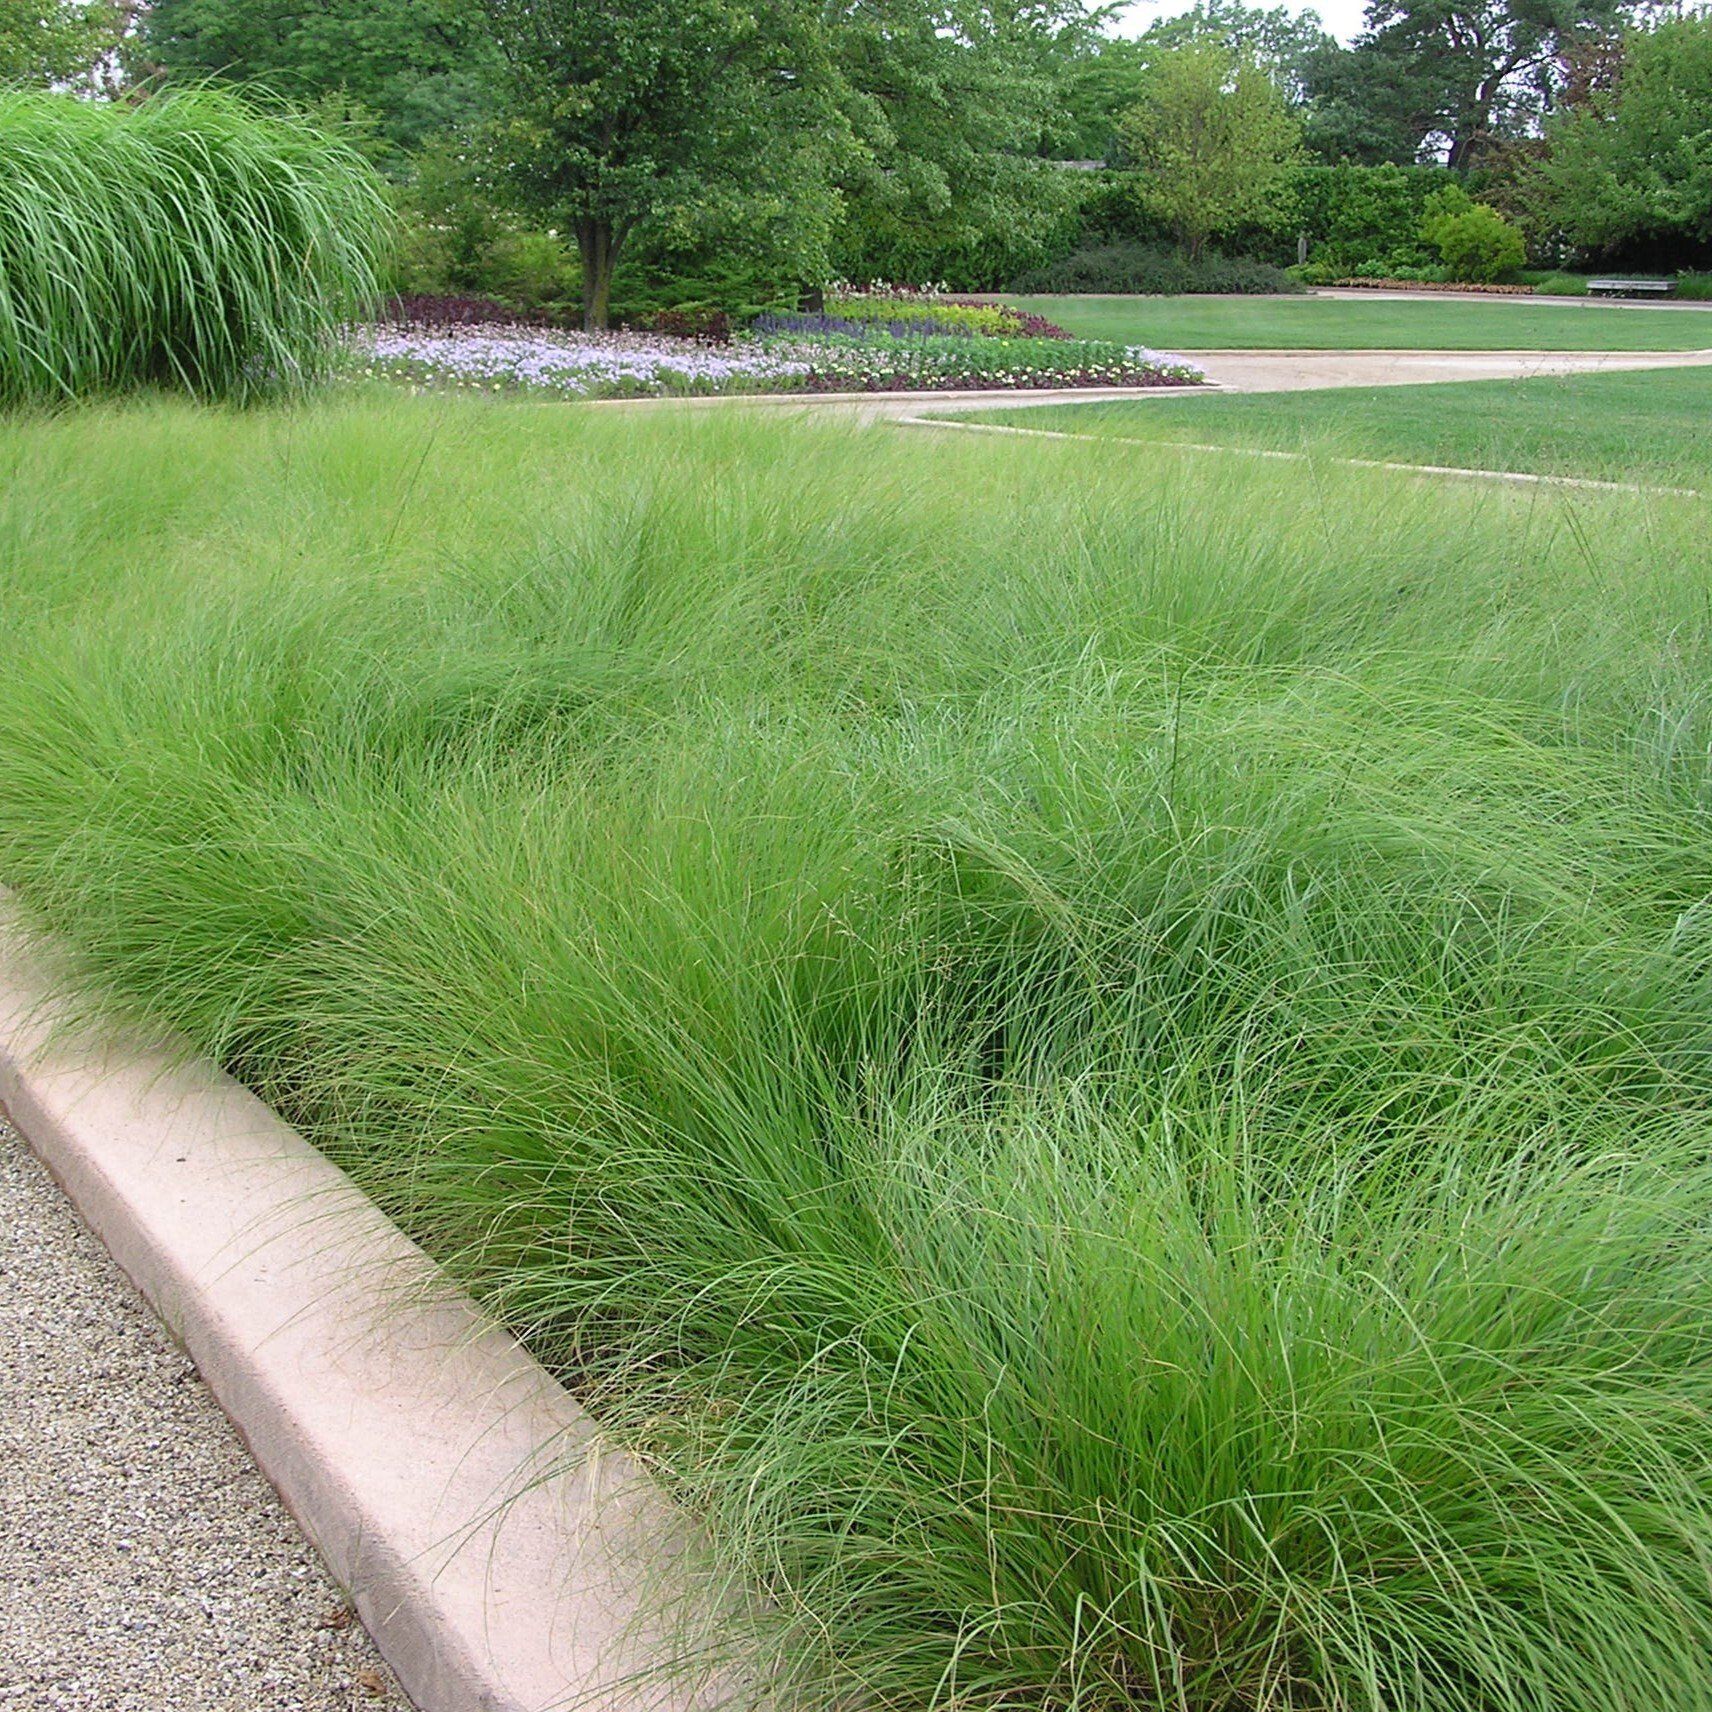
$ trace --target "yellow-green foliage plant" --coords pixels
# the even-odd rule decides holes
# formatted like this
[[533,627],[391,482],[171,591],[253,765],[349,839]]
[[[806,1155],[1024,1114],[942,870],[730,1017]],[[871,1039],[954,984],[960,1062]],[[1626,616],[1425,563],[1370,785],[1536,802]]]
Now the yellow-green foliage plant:
[[917,322],[937,327],[954,327],[990,337],[1023,337],[1029,330],[1022,314],[1004,305],[972,303],[925,295],[913,297],[860,293],[831,297],[827,312],[847,320],[892,324]]
[[202,398],[235,397],[300,386],[324,373],[336,348],[338,328],[376,296],[376,257],[386,237],[387,205],[380,181],[350,146],[289,115],[261,112],[229,92],[199,87],[125,106],[41,91],[0,90],[0,407],[153,387],[181,389]]

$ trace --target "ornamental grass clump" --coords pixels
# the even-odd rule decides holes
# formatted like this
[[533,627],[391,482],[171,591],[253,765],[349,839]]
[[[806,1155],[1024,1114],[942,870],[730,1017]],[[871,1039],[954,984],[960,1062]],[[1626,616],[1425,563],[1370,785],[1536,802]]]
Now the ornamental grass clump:
[[1378,471],[1113,456],[1077,442],[868,432],[763,412],[601,412],[350,396],[288,412],[203,412],[173,403],[0,423],[0,595],[9,624],[0,693],[0,878],[81,955],[89,993],[178,1030],[287,1112],[519,1332],[704,1528],[743,1639],[776,1660],[771,1712],[1707,1712],[1712,1703],[1712,643],[1702,505],[1410,483]]
[[302,385],[327,371],[342,323],[376,299],[375,259],[387,229],[387,203],[381,183],[351,147],[288,115],[260,112],[226,91],[199,87],[125,106],[39,91],[0,91],[0,406],[154,387],[181,389],[202,398],[237,397]]

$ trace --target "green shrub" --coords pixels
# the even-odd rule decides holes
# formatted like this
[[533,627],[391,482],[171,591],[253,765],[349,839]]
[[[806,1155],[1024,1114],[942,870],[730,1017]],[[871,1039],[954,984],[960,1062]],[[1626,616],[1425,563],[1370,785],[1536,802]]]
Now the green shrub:
[[435,148],[417,158],[410,183],[400,192],[400,235],[391,252],[388,292],[401,297],[476,296],[490,298],[529,313],[580,319],[580,265],[562,236],[542,229],[519,226],[496,205],[491,188],[482,181],[477,160],[452,148]]
[[1136,170],[1128,168],[1112,168],[1084,175],[1088,182],[1079,205],[1080,232],[1076,241],[1062,245],[1057,255],[1042,258],[1040,266],[1074,250],[1133,244],[1164,246],[1172,243],[1168,230],[1142,204]]
[[1365,262],[1352,267],[1339,267],[1323,261],[1315,261],[1290,270],[1292,276],[1309,285],[1329,285],[1345,279],[1368,280],[1391,280],[1416,283],[1439,283],[1445,280],[1445,269],[1440,265],[1427,265],[1408,263],[1391,264],[1374,261]]
[[619,263],[613,288],[612,315],[625,324],[648,322],[664,313],[700,317],[722,314],[737,323],[763,312],[795,309],[804,283],[759,258],[708,252],[684,254],[639,238]]
[[261,113],[228,93],[202,87],[125,106],[42,92],[0,91],[0,404],[151,386],[179,387],[205,398],[303,384],[325,371],[341,323],[378,296],[376,260],[390,222],[382,183],[350,146],[291,117]]
[[472,246],[468,233],[414,218],[401,224],[386,276],[387,294],[400,297],[469,295],[493,299],[530,314],[545,313],[552,319],[580,318],[580,265],[558,234],[538,229],[515,229],[499,224]]
[[1455,180],[1443,167],[1343,164],[1310,166],[1300,173],[1296,187],[1301,209],[1302,228],[1311,240],[1310,263],[1324,270],[1325,277],[1408,277],[1405,270],[1430,266],[1437,259],[1423,244],[1419,230],[1428,197]]
[[1192,261],[1175,248],[1140,244],[1120,244],[1080,250],[1052,264],[1024,272],[1011,281],[1009,290],[1031,294],[1063,294],[1103,292],[1171,295],[1202,293],[1266,294],[1300,291],[1301,285],[1282,269],[1261,261],[1206,252]]
[[388,296],[445,295],[464,291],[453,235],[441,226],[416,217],[414,210],[404,209],[398,219],[394,239],[386,259],[382,283]]
[[1522,232],[1488,204],[1476,203],[1459,187],[1451,185],[1429,197],[1421,223],[1421,237],[1438,250],[1450,279],[1480,283],[1492,283],[1515,273],[1527,258]]
[[1439,244],[1450,278],[1475,282],[1494,282],[1513,274],[1525,260],[1525,247],[1521,233],[1495,210],[1479,204],[1474,210],[1450,220],[1440,231]]
[[887,280],[919,284],[934,281],[961,293],[999,290],[1018,273],[1044,265],[1076,247],[1083,229],[1083,210],[1101,190],[1104,175],[1062,170],[1043,162],[1015,163],[1022,168],[1006,194],[995,194],[992,186],[971,186],[969,199],[960,203],[955,194],[950,207],[897,207],[875,197],[861,198],[848,207],[829,251],[834,276],[852,280]]
[[540,229],[519,229],[501,231],[486,250],[481,287],[485,293],[530,309],[564,307],[580,303],[580,263],[560,234]]

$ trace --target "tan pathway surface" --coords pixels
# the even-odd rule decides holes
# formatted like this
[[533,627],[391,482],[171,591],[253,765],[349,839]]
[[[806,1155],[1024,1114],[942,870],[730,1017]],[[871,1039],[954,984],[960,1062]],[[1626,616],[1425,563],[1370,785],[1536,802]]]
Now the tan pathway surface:
[[1290,391],[1352,386],[1383,386],[1712,366],[1712,349],[1682,352],[1557,352],[1357,351],[1230,351],[1185,353],[1225,390],[1252,392]]
[[194,1371],[15,1132],[0,1119],[0,1712],[381,1712],[406,1705],[372,1644]]
[[[1179,353],[1202,367],[1220,392],[1286,392],[1344,387],[1414,385],[1644,370],[1712,367],[1712,349],[1687,352],[1564,353],[1407,351],[1190,351]],[[1214,395],[1212,388],[1066,389],[1035,392],[982,392],[876,396],[815,400],[815,404],[855,406],[877,416],[991,409],[994,405],[1027,406],[1113,398],[1161,400]]]

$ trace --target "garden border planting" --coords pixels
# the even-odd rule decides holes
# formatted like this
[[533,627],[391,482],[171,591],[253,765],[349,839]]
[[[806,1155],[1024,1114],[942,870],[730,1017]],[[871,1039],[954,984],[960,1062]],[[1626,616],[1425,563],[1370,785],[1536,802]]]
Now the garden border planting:
[[836,313],[762,314],[742,337],[721,339],[629,333],[586,333],[490,322],[386,322],[353,329],[347,360],[354,375],[422,390],[442,388],[543,395],[559,398],[804,393],[1003,390],[1022,391],[1072,387],[1179,388],[1199,384],[1204,372],[1189,360],[1132,344],[1074,339],[1044,320],[994,305],[946,300],[931,316],[921,311],[941,301],[861,296],[838,300]]
[[[887,415],[916,403],[930,403],[939,408],[962,411],[980,409],[990,405],[1023,408],[1065,403],[1092,403],[1173,397],[1211,395],[1232,390],[1227,384],[1210,377],[1190,388],[1103,386],[1046,388],[1013,390],[994,388],[947,392],[917,389],[892,391],[842,391],[601,397],[578,401],[579,407],[607,410],[637,408],[723,408],[776,407],[806,411],[831,406],[859,414],[863,409]],[[544,399],[538,402],[544,407],[557,407],[560,400]]]
[[25,933],[0,890],[0,1103],[185,1351],[343,1588],[419,1712],[540,1712],[597,1697],[603,1712],[687,1712],[710,1701],[712,1689],[647,1673],[651,1632],[640,1620],[636,1584],[667,1573],[688,1542],[685,1526],[633,1461],[600,1448],[592,1419],[532,1357],[487,1318],[343,1174],[261,1102],[212,1065],[158,1044],[90,1052],[65,1041],[46,945]]
[[[1677,1712],[1712,1660],[1712,1477],[1700,1424],[1712,1409],[1711,1081],[1710,894],[1699,507],[1240,459],[1197,461],[974,436],[907,439],[757,412],[657,418],[454,405],[376,393],[304,409],[213,414],[172,399],[15,425],[7,449],[34,512],[7,559],[17,617],[0,718],[0,874],[77,960],[57,967],[75,1015],[176,1032],[298,1128],[530,1350],[691,1524],[684,1560],[635,1584],[720,1628],[660,1663],[730,1661],[775,1712],[1277,1707]],[[1332,451],[1502,466],[1503,455],[1358,442]],[[608,1678],[575,1699],[589,1712],[625,1712]],[[1147,436],[1159,416],[1128,405],[1103,426]],[[254,1250],[255,1231],[225,1230],[214,1265]],[[1696,456],[1642,478],[1706,485]]]

